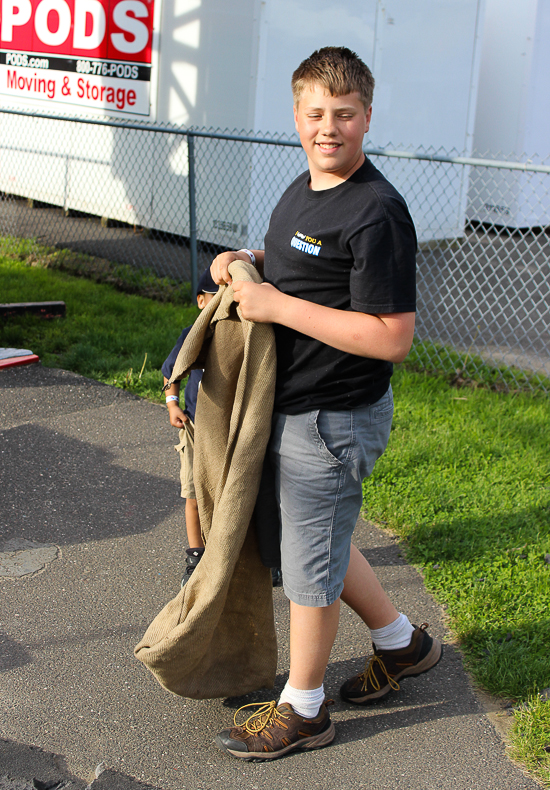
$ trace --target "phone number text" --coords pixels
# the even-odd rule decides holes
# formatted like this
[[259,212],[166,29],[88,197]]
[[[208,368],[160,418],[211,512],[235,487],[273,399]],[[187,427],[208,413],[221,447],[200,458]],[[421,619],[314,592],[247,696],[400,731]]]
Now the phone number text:
[[76,72],[78,73],[112,77],[137,80],[139,73],[137,65],[132,65],[85,60],[77,60],[76,65]]

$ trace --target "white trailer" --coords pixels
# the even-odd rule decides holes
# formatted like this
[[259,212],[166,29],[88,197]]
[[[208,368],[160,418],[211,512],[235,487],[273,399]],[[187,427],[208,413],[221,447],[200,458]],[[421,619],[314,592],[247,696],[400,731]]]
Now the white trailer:
[[[486,17],[483,39],[474,140],[474,151],[484,158],[507,159],[534,164],[547,164],[550,153],[550,59],[550,0],[487,0]],[[515,229],[550,225],[550,197],[544,179],[538,175],[491,169],[478,172],[472,180],[468,216],[477,220]]]
[[[95,115],[189,126],[253,132],[286,137],[294,134],[290,80],[293,69],[317,47],[345,44],[370,64],[376,79],[373,119],[366,147],[420,149],[469,155],[472,151],[482,22],[485,0],[291,0],[64,0],[0,0],[2,11],[0,51],[0,96],[5,106],[70,115]],[[13,116],[0,133],[0,190],[95,214],[189,236],[187,197],[187,140],[156,134],[145,151],[137,137],[120,130],[60,122],[52,139],[50,121],[19,117],[17,139],[6,137],[5,128],[14,129]],[[206,139],[197,140],[197,237],[229,247],[260,245],[271,209],[287,184],[307,165],[302,151]],[[464,233],[468,169],[417,161],[395,168],[385,159],[383,169],[409,202],[421,239],[453,238]]]

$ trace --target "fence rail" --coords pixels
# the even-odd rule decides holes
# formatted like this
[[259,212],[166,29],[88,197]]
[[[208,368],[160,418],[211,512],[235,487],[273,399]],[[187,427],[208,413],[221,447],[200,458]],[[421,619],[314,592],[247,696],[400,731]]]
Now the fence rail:
[[[176,284],[190,280],[193,294],[200,273],[221,248],[262,247],[270,213],[284,189],[307,165],[298,140],[213,130],[90,118],[72,118],[0,107],[0,234],[35,239],[42,244],[90,254],[88,262],[81,256],[79,265],[95,267],[102,261],[124,266],[139,278],[153,274]],[[446,371],[464,380],[489,377],[499,386],[527,386],[549,393],[550,365],[549,301],[550,291],[550,240],[545,229],[550,227],[550,165],[539,157],[504,158],[466,157],[457,152],[413,150],[397,146],[380,148],[366,145],[365,152],[406,198],[419,233],[417,334],[410,359],[421,367]]]
[[[144,123],[140,124],[93,118],[63,116],[44,113],[27,112],[5,108],[0,108],[0,113],[26,117],[71,122],[124,129],[161,133],[168,133],[188,137],[200,137],[225,140],[300,148],[302,144],[297,140],[287,140],[283,138],[255,137],[251,135],[242,135],[217,131],[210,131],[195,129],[191,127],[185,129],[166,124],[160,125]],[[472,166],[481,166],[490,168],[528,172],[550,173],[550,165],[537,165],[529,161],[525,162],[514,162],[507,160],[490,159],[478,157],[451,156],[432,153],[424,153],[417,151],[392,150],[388,148],[365,147],[364,151],[367,156],[380,156]]]

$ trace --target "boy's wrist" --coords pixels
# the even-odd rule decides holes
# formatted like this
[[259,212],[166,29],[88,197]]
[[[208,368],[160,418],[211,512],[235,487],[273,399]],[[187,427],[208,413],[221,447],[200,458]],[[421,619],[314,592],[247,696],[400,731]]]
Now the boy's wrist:
[[244,248],[241,249],[236,252],[240,253],[244,253],[249,259],[253,266],[256,266],[256,257],[252,251],[248,249]]

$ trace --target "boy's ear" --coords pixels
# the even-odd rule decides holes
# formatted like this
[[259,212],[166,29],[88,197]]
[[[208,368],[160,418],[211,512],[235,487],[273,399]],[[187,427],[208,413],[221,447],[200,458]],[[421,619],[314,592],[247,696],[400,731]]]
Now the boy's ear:
[[298,114],[297,116],[298,110],[296,103],[293,107],[294,120],[295,124],[296,131],[298,131]]
[[372,116],[372,104],[368,109],[366,115],[366,126],[365,133],[369,131],[370,124]]

